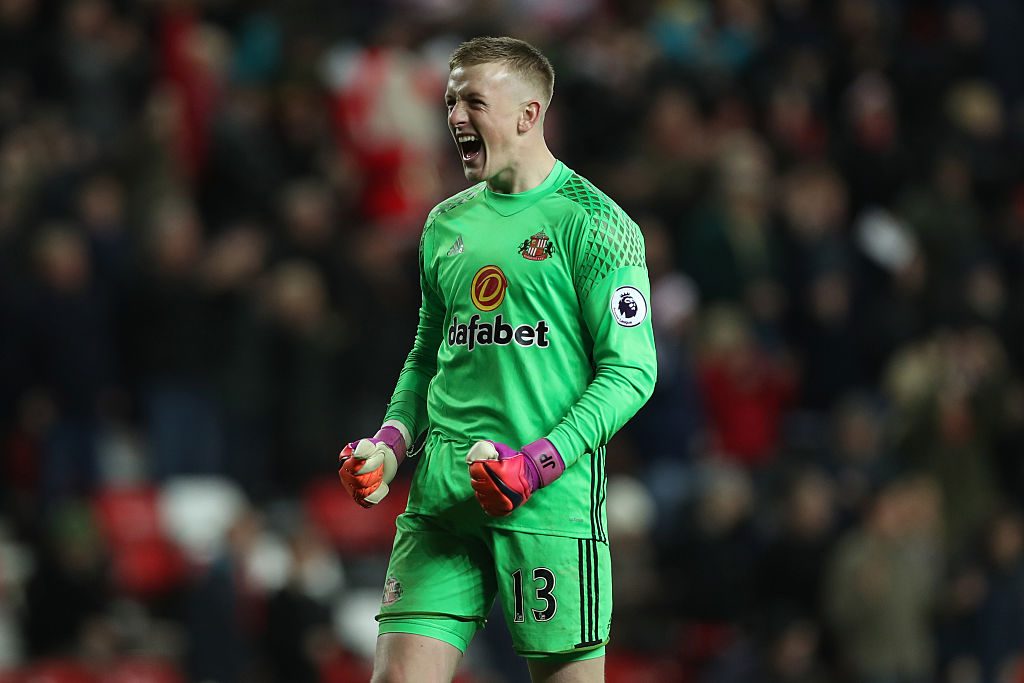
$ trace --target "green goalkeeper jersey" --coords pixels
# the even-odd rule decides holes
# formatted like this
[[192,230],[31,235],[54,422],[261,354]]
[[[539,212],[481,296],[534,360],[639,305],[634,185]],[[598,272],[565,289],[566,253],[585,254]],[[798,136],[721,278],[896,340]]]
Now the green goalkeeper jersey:
[[[460,517],[507,529],[606,540],[604,444],[649,398],[656,379],[656,359],[649,309],[650,293],[642,234],[636,224],[607,196],[559,161],[538,187],[519,194],[494,193],[482,182],[439,204],[429,213],[420,242],[421,305],[415,342],[402,371],[385,417],[401,421],[414,436],[427,431],[427,445],[417,468],[407,508],[409,512]],[[465,455],[473,442],[488,438],[517,448],[545,436],[565,459],[566,472],[506,518],[487,518],[474,499]]]

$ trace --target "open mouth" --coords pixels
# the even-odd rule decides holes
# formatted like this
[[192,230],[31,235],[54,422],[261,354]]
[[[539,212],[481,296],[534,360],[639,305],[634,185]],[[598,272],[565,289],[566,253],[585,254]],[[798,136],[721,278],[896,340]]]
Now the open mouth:
[[458,135],[457,140],[463,162],[468,162],[473,160],[479,156],[482,150],[482,140],[474,135]]

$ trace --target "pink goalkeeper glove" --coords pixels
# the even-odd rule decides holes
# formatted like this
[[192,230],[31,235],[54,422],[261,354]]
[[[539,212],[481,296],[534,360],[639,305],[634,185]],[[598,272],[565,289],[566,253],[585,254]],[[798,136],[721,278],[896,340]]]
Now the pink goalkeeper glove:
[[488,516],[506,516],[525,503],[534,491],[551,483],[561,475],[565,468],[564,461],[552,443],[546,439],[541,439],[523,447],[518,451],[502,443],[491,441],[480,441],[473,445],[466,457],[471,477],[471,483],[478,501]]
[[379,502],[389,493],[389,485],[396,473],[398,466],[405,458],[407,449],[405,439],[402,434],[396,427],[388,425],[381,428],[374,437],[361,439],[346,445],[339,455],[339,477],[344,487],[360,506],[368,509]]

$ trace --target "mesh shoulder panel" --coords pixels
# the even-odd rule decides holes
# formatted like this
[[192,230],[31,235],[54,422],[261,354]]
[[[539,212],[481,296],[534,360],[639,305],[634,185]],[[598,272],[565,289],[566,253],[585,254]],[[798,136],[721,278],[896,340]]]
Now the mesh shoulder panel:
[[596,285],[609,273],[621,267],[633,266],[646,267],[642,234],[636,224],[608,197],[589,181],[574,173],[556,193],[582,207],[590,219],[582,241],[582,252],[577,269],[574,283],[581,300],[585,300]]

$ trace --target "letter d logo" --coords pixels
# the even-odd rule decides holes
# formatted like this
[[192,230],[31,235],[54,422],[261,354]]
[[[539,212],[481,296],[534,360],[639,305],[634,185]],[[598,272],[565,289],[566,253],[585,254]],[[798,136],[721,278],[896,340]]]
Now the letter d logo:
[[473,304],[480,310],[484,312],[494,311],[503,301],[508,284],[507,279],[501,269],[494,265],[488,265],[479,269],[472,280],[471,289],[471,296]]

